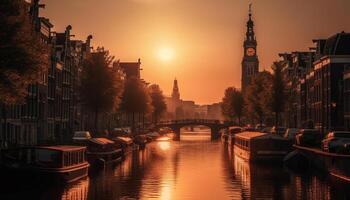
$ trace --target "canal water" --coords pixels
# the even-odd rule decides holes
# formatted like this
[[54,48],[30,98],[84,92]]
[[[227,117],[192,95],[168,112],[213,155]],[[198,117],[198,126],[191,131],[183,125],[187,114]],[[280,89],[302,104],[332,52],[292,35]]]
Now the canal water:
[[145,150],[131,153],[121,165],[112,170],[107,170],[75,183],[60,187],[37,185],[28,185],[5,191],[1,190],[0,199],[47,200],[53,199],[72,200],[114,200],[121,199],[125,200],[136,199],[176,199],[181,200],[185,199],[204,200],[245,199],[350,199],[350,186],[336,179],[315,172],[299,173],[290,172],[277,164],[250,164],[235,156],[230,147],[226,145],[221,141],[210,141],[210,132],[202,131],[181,134],[181,142],[164,139],[149,144]]

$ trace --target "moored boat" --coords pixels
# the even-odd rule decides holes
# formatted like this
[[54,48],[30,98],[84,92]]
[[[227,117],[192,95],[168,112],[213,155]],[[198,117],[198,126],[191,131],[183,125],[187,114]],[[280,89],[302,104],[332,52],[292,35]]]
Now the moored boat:
[[318,169],[326,172],[335,177],[342,179],[346,181],[350,181],[350,155],[326,152],[320,149],[312,147],[306,147],[298,145],[294,145],[295,150],[307,159],[308,163],[304,164],[311,165]]
[[124,156],[129,153],[134,149],[134,142],[132,138],[128,137],[123,137],[119,136],[121,137],[115,137],[110,139],[112,140],[117,144],[115,145],[120,146],[123,152],[123,156]]
[[76,146],[49,146],[27,147],[8,150],[3,153],[2,168],[10,177],[15,177],[17,176],[21,179],[27,179],[40,181],[47,180],[51,182],[60,183],[72,182],[87,176],[89,165],[86,159],[85,152],[86,154],[86,147]]
[[284,138],[277,135],[267,133],[255,132],[245,132],[239,133],[234,135],[234,153],[238,156],[246,160],[253,161],[257,161],[272,160],[281,161],[286,154],[291,150],[291,146],[289,142]]
[[106,138],[93,138],[89,140],[87,154],[87,159],[92,166],[95,167],[103,167],[107,165],[114,164],[115,164],[121,161],[123,157],[123,153],[122,149],[117,147],[113,141]]

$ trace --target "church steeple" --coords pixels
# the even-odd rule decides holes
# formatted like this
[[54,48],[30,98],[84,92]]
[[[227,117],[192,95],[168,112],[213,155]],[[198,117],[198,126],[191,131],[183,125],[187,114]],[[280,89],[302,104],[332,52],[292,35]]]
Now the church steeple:
[[247,27],[245,40],[243,45],[244,49],[244,54],[242,62],[242,75],[241,86],[243,92],[245,89],[249,84],[253,76],[254,77],[259,71],[259,61],[256,53],[257,49],[257,43],[254,30],[254,23],[252,19],[252,4],[250,4],[249,7],[249,18],[247,22]]
[[180,99],[180,95],[178,85],[177,79],[175,78],[173,86],[172,96],[173,100],[178,100]]

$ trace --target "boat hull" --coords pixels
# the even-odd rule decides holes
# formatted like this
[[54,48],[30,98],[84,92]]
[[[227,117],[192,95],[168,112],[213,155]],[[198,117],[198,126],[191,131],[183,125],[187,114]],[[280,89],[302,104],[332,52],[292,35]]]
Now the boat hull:
[[294,145],[295,149],[296,149],[303,155],[308,159],[310,165],[320,170],[326,171],[328,173],[333,176],[346,181],[350,181],[350,155],[345,155],[333,153],[323,152],[322,150],[308,147],[304,147],[296,145]]
[[108,152],[87,152],[87,159],[89,163],[90,163],[92,167],[103,167],[113,165],[118,163],[122,161],[123,157],[123,151],[120,149],[117,150]]
[[1,171],[3,180],[8,180],[9,182],[14,181],[19,181],[24,182],[28,181],[33,182],[43,182],[48,183],[46,182],[57,184],[61,184],[73,182],[83,178],[87,177],[88,173],[89,166],[88,162],[86,162],[78,165],[65,168],[44,168],[28,166],[22,166],[14,164],[10,165],[11,164],[3,164],[1,167]]
[[233,145],[235,155],[236,155],[245,160],[253,162],[262,161],[282,161],[284,157],[288,152],[289,151],[284,150],[278,151],[280,150],[262,150],[252,151],[241,148],[239,146],[235,145]]

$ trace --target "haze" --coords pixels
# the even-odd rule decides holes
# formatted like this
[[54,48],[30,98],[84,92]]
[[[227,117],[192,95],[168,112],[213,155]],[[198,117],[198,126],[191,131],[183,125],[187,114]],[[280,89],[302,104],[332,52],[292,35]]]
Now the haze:
[[278,58],[278,53],[287,51],[306,50],[312,45],[311,40],[317,38],[324,38],[341,31],[350,31],[350,0],[293,0],[293,4],[288,1],[274,0],[254,1],[232,0],[98,0],[43,0],[47,7],[41,12],[55,24],[54,31],[63,32],[65,27],[70,24],[77,39],[85,39],[87,35],[92,34],[94,46],[103,46],[122,61],[136,61],[140,57],[143,66],[142,77],[149,82],[159,84],[166,95],[170,95],[174,77],[178,79],[182,99],[193,100],[200,104],[206,104],[220,101],[226,88],[230,86],[240,87],[241,71],[241,61],[243,53],[243,41],[246,29],[245,25],[248,17],[248,4],[253,2],[253,17],[258,44],[258,54],[260,61],[260,70],[269,68],[272,62]]

